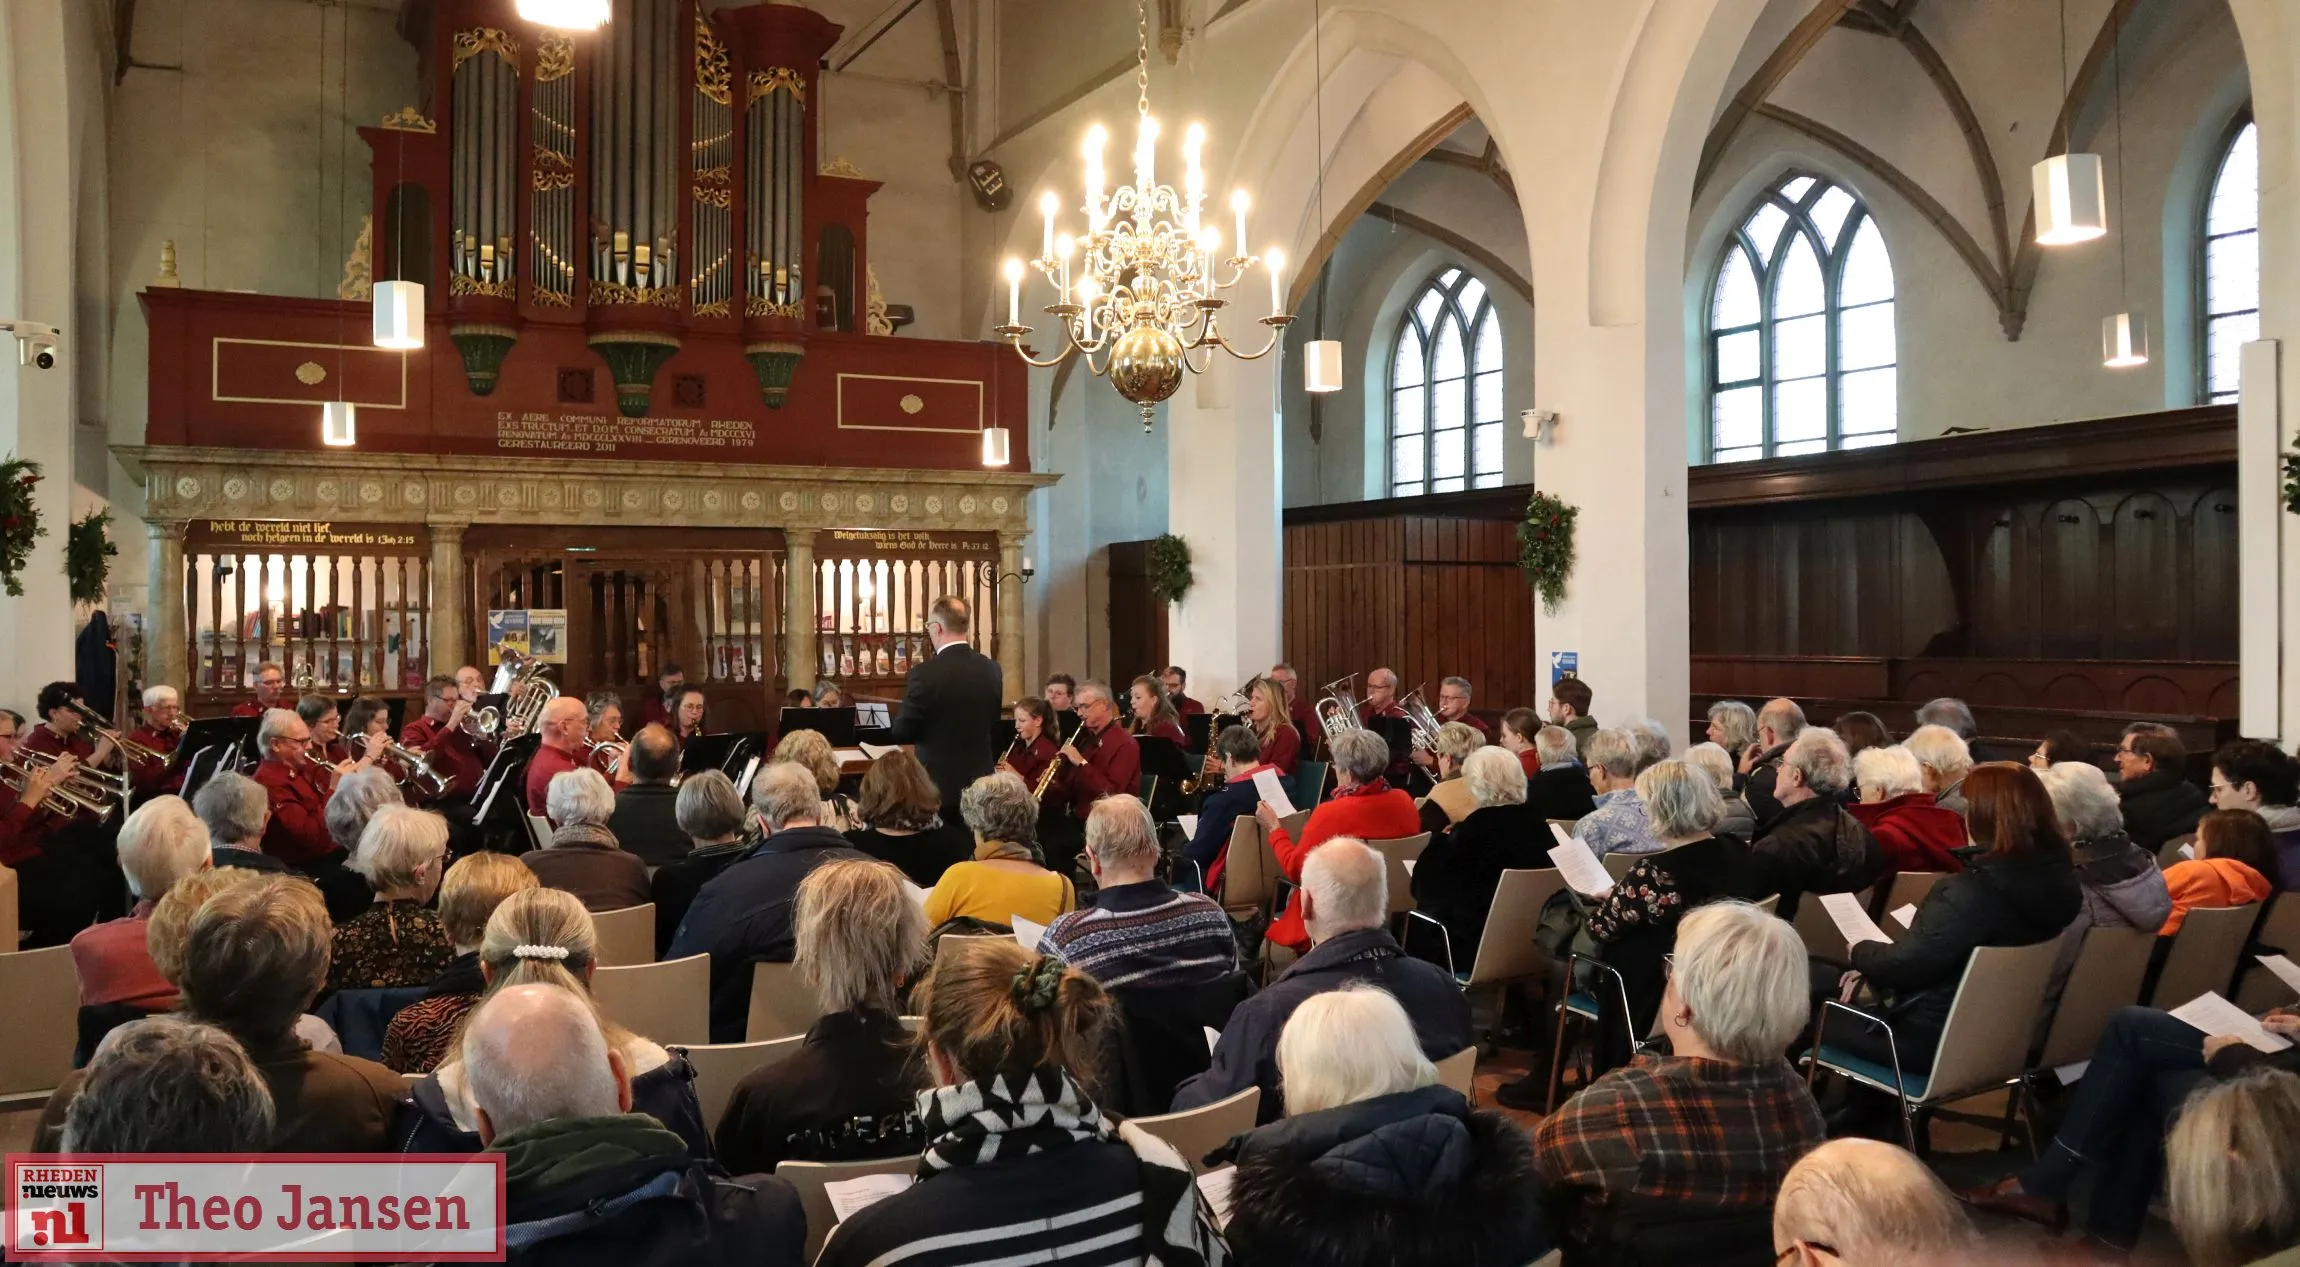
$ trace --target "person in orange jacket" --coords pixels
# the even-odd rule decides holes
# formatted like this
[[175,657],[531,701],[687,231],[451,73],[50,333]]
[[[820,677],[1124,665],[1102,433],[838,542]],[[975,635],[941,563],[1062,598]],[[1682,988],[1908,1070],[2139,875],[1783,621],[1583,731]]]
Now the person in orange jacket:
[[2275,846],[2264,818],[2249,810],[2214,810],[2203,815],[2198,824],[2193,858],[2179,861],[2165,869],[2165,880],[2173,902],[2172,912],[2159,932],[2160,937],[2176,935],[2190,909],[2235,907],[2265,900],[2275,889],[2271,877],[2277,873]]

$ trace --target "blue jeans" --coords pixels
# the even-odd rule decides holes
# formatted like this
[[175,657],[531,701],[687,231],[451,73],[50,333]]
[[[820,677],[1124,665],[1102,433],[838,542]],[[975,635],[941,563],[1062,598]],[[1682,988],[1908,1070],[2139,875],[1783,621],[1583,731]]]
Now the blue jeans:
[[2062,1201],[2087,1165],[2096,1173],[2085,1229],[2104,1243],[2127,1249],[2136,1244],[2162,1169],[2164,1139],[2183,1099],[2206,1077],[2202,1033],[2162,1011],[2128,1006],[2111,1018],[2059,1131],[2043,1155],[2019,1177],[2023,1192]]

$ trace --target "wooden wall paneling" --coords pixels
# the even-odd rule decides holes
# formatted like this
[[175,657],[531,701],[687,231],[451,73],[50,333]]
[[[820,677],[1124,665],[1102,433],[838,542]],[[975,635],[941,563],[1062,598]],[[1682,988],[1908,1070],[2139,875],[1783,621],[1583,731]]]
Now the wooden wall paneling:
[[2179,567],[2185,527],[2171,500],[2151,491],[2123,498],[2113,509],[2103,561],[2104,575],[2092,609],[2102,613],[2107,654],[2121,658],[2181,658],[2184,654],[2181,632],[2193,593]]
[[2050,657],[2079,656],[2096,651],[2101,642],[2101,615],[2097,602],[2101,594],[2104,523],[2089,499],[2076,497],[2055,500],[2039,509],[2023,504],[2014,513],[2035,523],[2037,585],[2034,604],[2026,604],[2032,632],[2025,653]]
[[2193,505],[2187,555],[2180,568],[2192,581],[2194,597],[2189,628],[2191,634],[2188,655],[2203,660],[2231,660],[2237,657],[2238,598],[2237,575],[2233,562],[2237,557],[2237,498],[2233,486],[2213,485],[2204,490]]

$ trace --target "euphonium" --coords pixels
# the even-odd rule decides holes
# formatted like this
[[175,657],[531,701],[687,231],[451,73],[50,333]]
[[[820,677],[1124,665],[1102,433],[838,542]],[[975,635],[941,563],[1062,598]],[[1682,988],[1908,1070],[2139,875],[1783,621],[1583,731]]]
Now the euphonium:
[[1356,674],[1327,684],[1322,690],[1323,695],[1315,709],[1318,722],[1327,736],[1346,731],[1364,729],[1353,692]]
[[544,709],[560,692],[544,675],[548,667],[539,660],[506,652],[491,687],[491,692],[509,696],[504,709],[482,708],[475,713],[478,734],[496,736],[516,721],[521,732],[532,733],[538,729]]
[[1414,730],[1412,747],[1435,755],[1441,723],[1424,699],[1422,687],[1418,687],[1400,702],[1401,709],[1413,724]]

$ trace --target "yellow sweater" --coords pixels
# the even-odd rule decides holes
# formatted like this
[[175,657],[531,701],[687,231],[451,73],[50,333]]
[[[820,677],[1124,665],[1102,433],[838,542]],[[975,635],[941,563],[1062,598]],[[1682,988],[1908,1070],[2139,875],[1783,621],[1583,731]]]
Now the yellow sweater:
[[957,863],[946,870],[929,895],[924,911],[931,929],[955,918],[972,918],[999,925],[1009,925],[1016,915],[1044,925],[1075,907],[1075,890],[1068,879],[1053,872],[1022,873],[973,861]]

